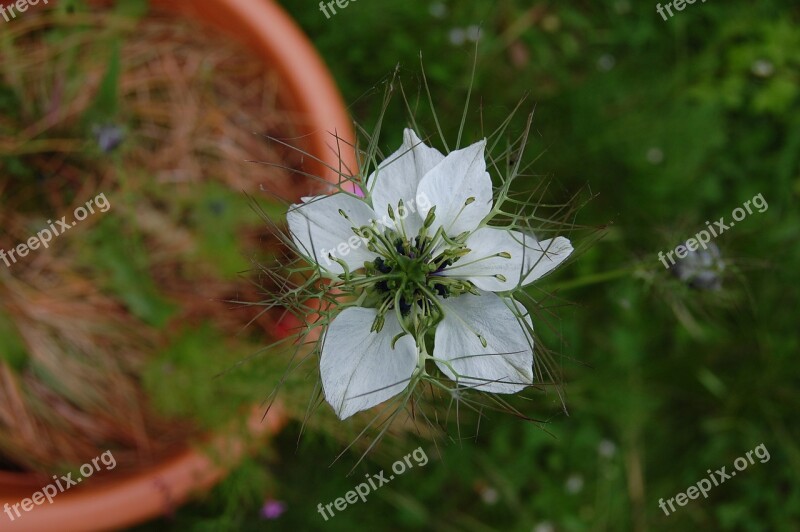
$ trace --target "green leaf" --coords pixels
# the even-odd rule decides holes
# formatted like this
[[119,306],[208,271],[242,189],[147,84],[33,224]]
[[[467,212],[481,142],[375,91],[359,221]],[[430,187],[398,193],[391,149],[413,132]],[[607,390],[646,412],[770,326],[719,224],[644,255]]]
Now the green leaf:
[[139,19],[145,16],[149,9],[149,2],[146,0],[117,0],[117,1],[114,7],[114,14],[135,19]]
[[212,324],[201,324],[179,332],[172,343],[154,357],[148,364],[143,373],[143,383],[154,404],[160,412],[170,416],[191,417],[207,428],[214,428],[231,421],[232,414],[263,399],[265,383],[276,377],[275,365],[263,361],[227,373],[236,363],[258,351],[259,347],[224,337]]
[[[251,269],[250,254],[262,251],[258,249],[246,249],[240,244],[245,230],[261,226],[263,222],[249,204],[244,194],[215,183],[207,183],[195,187],[195,195],[191,199],[192,225],[198,237],[198,258],[213,266],[218,273],[228,279],[235,279],[244,271]],[[284,213],[279,205],[272,203],[261,205],[266,215],[275,220],[280,219]],[[258,260],[269,260],[268,256],[257,256]]]
[[18,372],[25,368],[28,363],[28,355],[26,347],[22,339],[19,335],[11,320],[5,314],[0,314],[0,362],[5,362],[14,370]]
[[119,112],[119,82],[121,74],[121,44],[120,39],[114,38],[111,43],[111,55],[105,73],[98,89],[98,92],[91,106],[88,108],[83,117],[85,127],[92,124],[115,122]]
[[163,326],[175,310],[174,305],[160,294],[149,272],[149,266],[144,246],[136,237],[123,231],[120,220],[109,217],[94,227],[89,237],[90,245],[86,262],[94,267],[102,270],[105,276],[106,289],[117,295],[128,307],[133,314],[147,323],[159,327]]

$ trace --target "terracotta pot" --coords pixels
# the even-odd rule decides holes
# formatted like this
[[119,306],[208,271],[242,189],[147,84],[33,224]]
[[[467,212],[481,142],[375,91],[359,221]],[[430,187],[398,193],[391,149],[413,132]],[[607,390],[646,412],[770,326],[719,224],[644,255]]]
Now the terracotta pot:
[[[206,490],[223,478],[227,471],[245,451],[247,444],[241,439],[220,434],[208,443],[221,460],[193,447],[153,467],[130,474],[110,474],[105,477],[97,477],[56,496],[52,505],[46,502],[12,521],[2,511],[5,504],[16,504],[45,487],[52,480],[40,476],[0,472],[0,529],[14,531],[68,530],[72,532],[117,529],[134,525],[164,514],[185,502],[192,494]],[[277,73],[282,83],[282,104],[305,120],[297,126],[303,142],[301,147],[320,161],[306,159],[304,171],[337,183],[339,175],[325,166],[340,168],[335,135],[341,138],[339,147],[344,168],[356,169],[355,154],[346,147],[354,138],[350,120],[340,95],[327,69],[311,44],[285,12],[270,0],[152,0],[154,5],[213,26],[246,44]],[[277,405],[262,423],[262,409],[255,412],[250,426],[254,436],[277,432],[285,419]]]

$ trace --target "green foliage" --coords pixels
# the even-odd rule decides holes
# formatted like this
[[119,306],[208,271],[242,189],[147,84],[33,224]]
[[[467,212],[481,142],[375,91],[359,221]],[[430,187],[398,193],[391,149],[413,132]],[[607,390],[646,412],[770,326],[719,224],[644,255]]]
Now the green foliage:
[[176,307],[160,293],[153,280],[149,269],[150,265],[146,247],[141,237],[122,218],[112,215],[100,220],[91,232],[87,232],[86,236],[88,245],[84,249],[84,263],[97,271],[95,279],[107,288],[106,289],[125,303],[132,314],[146,323],[159,327],[164,326]]
[[166,414],[197,420],[205,428],[220,428],[236,420],[238,415],[247,411],[242,409],[262,400],[266,392],[265,383],[271,372],[275,372],[274,363],[253,364],[230,371],[238,362],[257,353],[259,348],[253,344],[226,338],[211,324],[202,324],[184,328],[175,332],[173,342],[150,361],[143,374],[144,385],[158,409]]
[[113,122],[118,118],[119,108],[119,82],[122,68],[120,60],[121,46],[120,40],[115,38],[112,42],[111,47],[111,53],[106,70],[97,91],[94,101],[84,114],[83,119],[86,124],[99,124]]
[[21,371],[28,365],[28,355],[23,342],[14,326],[10,321],[7,316],[0,314],[0,361],[8,364],[10,368],[16,371]]
[[[227,279],[235,279],[243,272],[252,268],[249,255],[256,251],[242,245],[242,241],[230,236],[241,234],[241,227],[256,227],[262,222],[257,213],[251,208],[244,206],[244,198],[242,193],[214,183],[195,186],[186,199],[191,226],[198,239],[197,257],[216,266],[218,274]],[[275,205],[265,205],[266,214],[277,220],[280,215]],[[259,260],[271,260],[272,256],[264,255]]]
[[149,7],[149,2],[146,0],[117,0],[114,7],[114,13],[117,15],[128,18],[137,19],[141,18],[148,13]]

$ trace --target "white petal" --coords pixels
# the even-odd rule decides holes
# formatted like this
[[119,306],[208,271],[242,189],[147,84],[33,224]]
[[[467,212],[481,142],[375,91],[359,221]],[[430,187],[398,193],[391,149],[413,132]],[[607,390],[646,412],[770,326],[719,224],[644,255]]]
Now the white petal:
[[[441,300],[447,310],[444,319],[437,327],[435,337],[434,356],[449,362],[459,376],[454,375],[448,366],[437,360],[437,364],[442,371],[461,386],[471,387],[482,391],[496,393],[516,393],[533,382],[533,338],[518,317],[522,317],[532,327],[526,308],[510,298],[502,298],[490,292],[481,292],[480,296],[465,294],[452,299]],[[516,316],[508,305],[515,305],[517,310]],[[477,334],[481,335],[486,341],[485,348]]]
[[394,227],[394,223],[388,218],[388,205],[392,207],[399,219],[398,207],[399,201],[403,201],[406,208],[406,216],[403,220],[403,225],[408,236],[416,235],[421,227],[422,220],[417,211],[417,188],[422,177],[444,159],[444,155],[437,150],[424,144],[411,129],[405,129],[403,145],[379,165],[377,170],[368,177],[368,185],[371,190],[372,204],[380,222],[389,227]]
[[[541,240],[537,244],[529,243],[527,239],[525,241],[526,246],[525,251],[525,274],[521,283],[523,286],[531,283],[547,274],[558,266],[570,256],[574,249],[569,239],[562,237],[556,237],[552,239]],[[515,239],[519,242],[523,241],[522,237],[520,236]]]
[[[423,221],[431,207],[436,205],[436,218],[430,232],[432,235],[441,225],[448,236],[455,236],[465,231],[472,231],[492,209],[492,185],[490,176],[486,171],[486,164],[484,158],[486,141],[482,140],[464,149],[451,152],[446,158],[423,177],[418,188],[418,195],[426,199],[427,208],[419,210]],[[475,199],[470,205],[464,206],[469,197]]]
[[[364,242],[353,233],[352,227],[368,225],[375,216],[373,211],[363,200],[341,193],[304,199],[302,204],[292,206],[286,215],[291,235],[298,248],[322,267],[336,274],[342,273],[343,269],[337,262],[330,260],[329,254],[344,261],[351,270],[363,267],[363,262],[374,260],[376,254],[367,250]],[[346,213],[349,220],[340,214],[340,210]]]
[[393,312],[387,313],[383,329],[379,333],[369,332],[377,313],[376,309],[350,307],[341,312],[328,327],[324,339],[320,367],[325,398],[342,420],[358,412],[372,407],[394,396],[404,390],[408,385],[418,359],[415,342],[409,335],[402,336],[391,349],[391,340],[403,330]]
[[[446,276],[465,279],[474,283],[478,288],[495,292],[509,291],[532,282],[554,269],[565,260],[573,251],[570,241],[562,236],[537,242],[536,237],[519,232],[485,227],[476,231],[467,239],[466,244],[471,251],[441,273]],[[511,258],[498,257],[497,253],[509,253]],[[495,275],[502,275],[506,280],[496,278]]]

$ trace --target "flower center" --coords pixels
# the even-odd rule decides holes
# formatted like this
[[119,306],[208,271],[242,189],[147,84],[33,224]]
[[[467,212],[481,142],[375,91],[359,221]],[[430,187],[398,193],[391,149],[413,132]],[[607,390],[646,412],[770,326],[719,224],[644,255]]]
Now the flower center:
[[464,243],[469,234],[464,234],[454,238],[448,237],[441,228],[432,236],[427,235],[435,217],[435,208],[430,211],[418,235],[408,238],[403,227],[378,227],[377,222],[354,229],[354,233],[365,240],[367,249],[379,254],[375,261],[364,263],[364,269],[353,273],[348,272],[339,276],[344,282],[344,287],[361,293],[365,300],[374,304],[379,312],[371,330],[381,331],[387,312],[394,311],[401,322],[408,326],[416,323],[429,327],[442,319],[444,311],[439,299],[457,296],[467,292],[478,293],[471,282],[442,275],[443,270],[457,261],[470,251]]
[[399,255],[396,261],[398,273],[400,273],[404,282],[411,284],[425,284],[429,270],[428,264],[425,260],[417,259],[402,255]]

